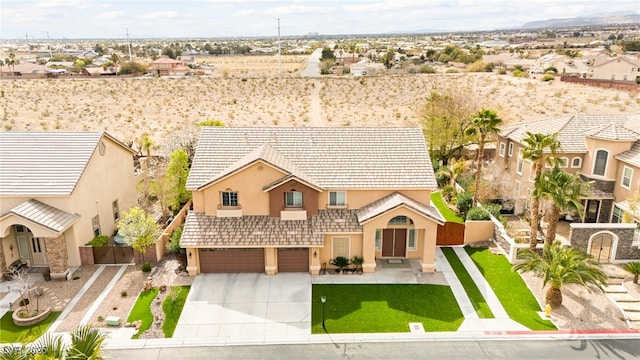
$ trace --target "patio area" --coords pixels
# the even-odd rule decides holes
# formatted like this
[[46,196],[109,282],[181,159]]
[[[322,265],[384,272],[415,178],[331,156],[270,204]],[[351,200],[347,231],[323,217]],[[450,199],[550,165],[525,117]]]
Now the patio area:
[[[523,239],[519,241],[528,243],[528,237],[530,226],[528,221],[529,220],[522,216],[509,215],[511,216],[506,216],[507,220],[507,233],[518,242],[518,238]],[[559,220],[557,230],[556,239],[564,244],[569,245],[570,222],[565,220]],[[543,222],[543,230],[547,231],[547,226]],[[538,238],[544,238],[544,234],[539,234]]]
[[413,284],[424,284],[447,285],[448,284],[443,274],[437,266],[435,273],[422,273],[420,269],[420,263],[419,259],[376,259],[376,269],[374,273],[356,274],[349,272],[342,274],[337,274],[331,270],[329,274],[311,276],[312,284]]

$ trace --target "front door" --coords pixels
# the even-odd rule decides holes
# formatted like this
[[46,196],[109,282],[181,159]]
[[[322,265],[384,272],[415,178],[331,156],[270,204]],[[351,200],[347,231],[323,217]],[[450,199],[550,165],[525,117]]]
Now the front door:
[[45,247],[45,243],[44,238],[31,237],[31,246],[33,263],[32,266],[46,266],[47,262],[45,254],[46,252]]
[[382,254],[383,257],[405,257],[406,253],[407,229],[383,229],[383,233]]
[[598,214],[600,205],[600,201],[591,199],[586,201],[588,202],[587,203],[585,211],[585,223],[596,223],[598,218]]

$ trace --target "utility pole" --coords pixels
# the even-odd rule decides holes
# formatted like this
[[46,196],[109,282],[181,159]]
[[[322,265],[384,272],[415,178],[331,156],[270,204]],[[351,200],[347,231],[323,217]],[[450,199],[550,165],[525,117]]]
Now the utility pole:
[[128,28],[126,28],[127,39],[128,41],[129,58],[129,62],[132,62],[132,57],[131,46],[129,38]]
[[49,33],[50,32],[46,31],[48,41],[48,45],[50,54],[50,58],[54,57],[52,55],[52,47],[50,42]]
[[277,19],[278,27],[278,74],[280,79],[282,76],[282,71],[281,54],[281,50],[280,31],[280,18]]

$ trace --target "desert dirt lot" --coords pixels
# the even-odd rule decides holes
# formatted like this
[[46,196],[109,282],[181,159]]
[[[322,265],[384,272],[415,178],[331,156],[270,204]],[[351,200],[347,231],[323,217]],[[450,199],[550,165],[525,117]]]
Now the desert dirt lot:
[[230,126],[407,126],[419,124],[419,111],[432,91],[444,92],[450,89],[463,93],[483,107],[494,109],[506,124],[582,113],[597,114],[618,114],[639,112],[640,97],[637,93],[583,86],[555,81],[545,83],[537,79],[516,78],[506,75],[470,73],[466,74],[402,75],[394,76],[301,78],[294,75],[304,66],[295,62],[286,64],[283,77],[279,78],[272,62],[270,72],[263,69],[249,70],[239,65],[222,71],[223,65],[217,64],[213,75],[208,77],[166,78],[130,78],[11,80],[0,81],[2,92],[0,99],[0,131],[52,131],[57,130],[80,131],[106,131],[124,141],[133,140],[146,132],[159,144],[172,134],[192,128],[201,121],[216,119]]

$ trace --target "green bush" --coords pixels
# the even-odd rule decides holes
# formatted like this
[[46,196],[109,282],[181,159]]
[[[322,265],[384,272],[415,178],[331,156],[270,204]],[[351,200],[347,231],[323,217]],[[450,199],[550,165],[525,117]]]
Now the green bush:
[[490,216],[489,212],[485,209],[484,208],[472,207],[467,213],[466,220],[490,220]]
[[420,67],[420,73],[424,73],[431,74],[436,73],[436,70],[432,67],[428,65],[423,65],[425,66]]
[[183,225],[181,225],[173,231],[170,236],[170,241],[168,242],[166,246],[168,251],[174,254],[185,253],[185,249],[180,248],[180,241],[183,229]]
[[554,76],[553,73],[546,73],[542,76],[541,80],[544,82],[552,81],[554,80]]
[[465,218],[467,213],[471,208],[473,204],[473,197],[471,193],[467,191],[463,192],[459,192],[456,196],[456,205],[462,217]]
[[85,245],[89,246],[102,247],[107,245],[110,238],[104,235],[100,235],[95,237]]
[[555,74],[559,73],[558,72],[557,68],[554,66],[550,66],[544,69],[545,74],[546,73],[551,72]]
[[120,69],[119,74],[125,74],[142,73],[146,73],[148,68],[144,65],[139,63],[133,62],[127,62],[122,65],[121,65]]
[[450,185],[447,185],[442,188],[442,195],[444,199],[448,202],[450,202],[455,194],[456,192],[455,188],[454,187]]
[[512,75],[515,77],[521,78],[522,77],[526,77],[528,76],[527,72],[518,69],[514,69],[516,70],[513,70]]
[[507,72],[505,68],[499,68],[498,70],[498,74],[503,75],[505,75]]
[[151,264],[148,262],[144,262],[141,267],[141,271],[147,273],[151,271]]
[[491,203],[487,203],[482,205],[483,208],[496,218],[499,218],[501,215],[500,210],[501,212],[502,206],[499,204]]

